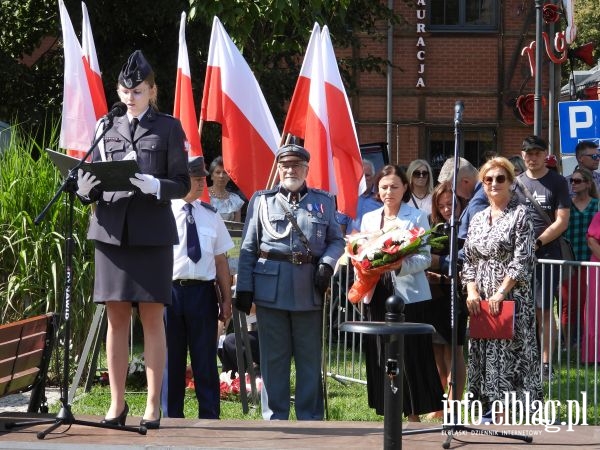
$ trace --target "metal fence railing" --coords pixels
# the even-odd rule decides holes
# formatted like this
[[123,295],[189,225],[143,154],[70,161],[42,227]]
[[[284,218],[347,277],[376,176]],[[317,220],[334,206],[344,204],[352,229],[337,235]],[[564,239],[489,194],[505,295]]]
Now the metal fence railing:
[[[600,263],[553,260],[539,260],[534,264],[542,266],[551,266],[550,283],[558,281],[559,287],[554,298],[553,309],[542,312],[542,320],[548,314],[552,314],[554,325],[550,327],[548,335],[550,343],[549,354],[553,356],[550,361],[551,377],[543,380],[545,400],[560,401],[561,408],[566,408],[570,402],[576,401],[585,406],[589,425],[600,425],[598,408],[600,391],[598,384],[600,378],[600,298]],[[324,331],[326,346],[327,375],[331,378],[343,382],[366,383],[362,334],[341,331],[338,326],[345,321],[366,321],[361,304],[353,305],[345,299],[353,279],[352,265],[341,265],[332,282],[327,311],[327,326]],[[544,375],[540,351],[540,376]],[[543,336],[539,346],[544,344]]]

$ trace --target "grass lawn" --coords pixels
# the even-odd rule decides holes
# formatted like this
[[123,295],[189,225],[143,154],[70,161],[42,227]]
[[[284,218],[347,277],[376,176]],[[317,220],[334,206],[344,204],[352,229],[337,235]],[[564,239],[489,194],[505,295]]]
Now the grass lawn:
[[[587,425],[600,425],[599,412],[595,407],[600,388],[594,382],[597,377],[600,367],[577,365],[568,367],[563,363],[562,367],[556,367],[555,379],[550,385],[544,383],[544,398],[560,399],[562,405],[566,405],[569,399],[581,400],[581,391],[587,392]],[[328,420],[351,421],[383,421],[383,417],[376,415],[374,411],[368,407],[366,385],[353,382],[341,382],[329,377],[327,381],[328,397]],[[109,387],[95,383],[89,393],[84,393],[80,387],[72,406],[74,414],[104,415],[110,404],[110,394]],[[129,377],[126,398],[132,415],[139,416],[143,415],[146,399],[145,378],[142,372]],[[262,420],[259,406],[250,405],[249,414],[243,414],[241,403],[237,397],[232,396],[221,401],[221,419]],[[187,388],[184,414],[186,418],[197,418],[197,403],[194,391]],[[105,356],[101,351],[98,367],[106,367]],[[56,404],[50,407],[51,412],[58,412],[60,405]],[[560,412],[561,418],[566,418],[566,408],[562,406]],[[134,355],[141,355],[141,348],[134,347]],[[292,366],[292,392],[295,384],[294,370]],[[290,418],[295,419],[294,409],[292,404]]]

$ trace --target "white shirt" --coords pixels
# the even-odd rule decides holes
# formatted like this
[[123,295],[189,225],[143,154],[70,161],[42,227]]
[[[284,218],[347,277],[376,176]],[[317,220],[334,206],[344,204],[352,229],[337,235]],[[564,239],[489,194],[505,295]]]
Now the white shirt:
[[183,207],[186,203],[183,199],[172,200],[171,205],[176,222],[180,244],[174,245],[173,279],[194,279],[208,281],[216,279],[215,255],[223,254],[233,248],[234,244],[219,214],[202,205],[199,200],[192,201],[192,212],[198,232],[201,250],[201,259],[195,264],[187,255],[187,228],[186,213]]

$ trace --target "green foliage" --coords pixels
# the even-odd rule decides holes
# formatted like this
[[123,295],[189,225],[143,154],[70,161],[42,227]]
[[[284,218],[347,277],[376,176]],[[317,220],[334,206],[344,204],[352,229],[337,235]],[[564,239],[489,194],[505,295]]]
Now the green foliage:
[[[63,193],[37,226],[34,221],[54,195],[61,183],[61,176],[42,150],[45,146],[54,147],[57,141],[56,126],[52,126],[46,135],[41,133],[40,145],[19,127],[13,127],[11,144],[0,156],[0,240],[0,313],[5,323],[48,312],[61,312],[64,292],[65,275],[65,238],[68,208],[66,204],[67,195]],[[76,200],[74,212],[72,286],[70,311],[72,335],[72,355],[80,353],[93,313],[93,305],[90,300],[93,275],[93,245],[85,238],[89,211]]]
[[[177,60],[179,23],[181,11],[189,11],[186,35],[194,91],[198,111],[203,88],[213,16],[218,16],[254,71],[277,123],[282,126],[287,105],[291,97],[314,21],[329,27],[334,44],[340,48],[358,48],[360,35],[385,36],[387,19],[398,21],[388,10],[385,2],[362,0],[225,0],[220,1],[176,0],[161,2],[104,0],[99,2],[87,2],[99,63],[103,73],[103,83],[109,106],[117,100],[115,85],[118,74],[128,55],[135,49],[142,49],[156,73],[160,109],[165,112],[172,112]],[[43,131],[45,121],[61,114],[63,82],[63,51],[57,0],[0,0],[0,90],[3,94],[3,101],[0,105],[0,120],[22,124],[30,132],[36,134]],[[357,71],[384,71],[385,60],[363,53],[360,58],[340,60],[342,75],[351,89]],[[209,160],[220,151],[220,134],[208,129],[203,135],[203,144]],[[81,0],[64,0],[77,36],[81,34]],[[43,52],[38,52],[28,66],[22,64],[20,58],[37,48],[44,37],[54,44]]]
[[[576,41],[571,47],[576,47],[592,41],[595,44],[594,55],[597,61],[600,54],[600,30],[598,26],[600,19],[600,10],[597,0],[578,0],[575,3],[575,22],[577,26],[577,36]],[[590,69],[581,62],[576,62],[576,69]]]

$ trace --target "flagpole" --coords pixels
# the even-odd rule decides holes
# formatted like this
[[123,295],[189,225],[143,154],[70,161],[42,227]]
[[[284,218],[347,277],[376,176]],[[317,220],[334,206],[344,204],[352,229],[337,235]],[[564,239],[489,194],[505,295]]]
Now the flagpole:
[[[266,188],[269,189],[273,188],[275,184],[276,180],[276,171],[277,161],[278,160],[274,159],[272,166],[267,183],[267,184]],[[287,133],[282,136],[280,143],[280,147],[284,145],[289,143],[291,139],[291,133]]]

